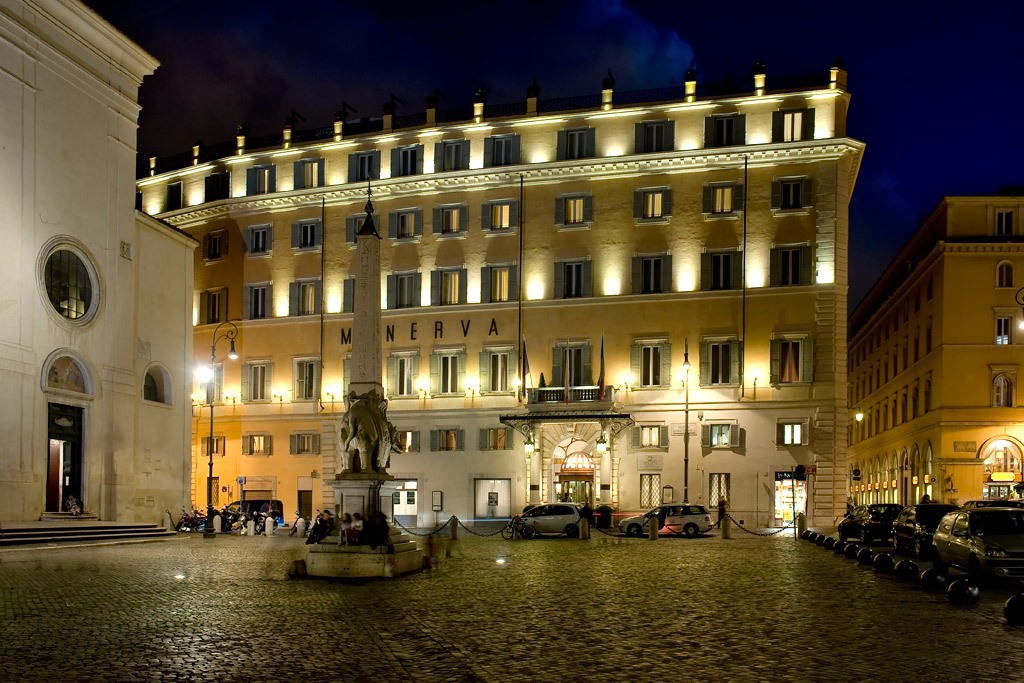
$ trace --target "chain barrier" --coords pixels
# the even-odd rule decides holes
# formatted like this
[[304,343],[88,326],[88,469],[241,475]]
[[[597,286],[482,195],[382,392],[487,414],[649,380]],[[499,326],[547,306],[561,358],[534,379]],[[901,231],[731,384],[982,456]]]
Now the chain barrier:
[[480,537],[492,537],[501,533],[504,529],[508,527],[508,524],[512,522],[512,518],[511,518],[494,532],[492,533],[483,533],[477,532],[467,526],[461,521],[463,520],[455,518],[460,526],[470,534]]
[[620,535],[618,532],[607,530],[595,525],[591,525],[590,528],[592,531],[595,530],[607,536],[612,537],[620,538],[629,536]]
[[778,528],[768,532],[759,532],[750,530],[741,525],[731,514],[727,514],[727,516],[733,523],[737,527],[742,531],[748,534],[756,536],[765,537],[774,536],[784,531],[794,529],[794,525],[787,526]]
[[425,533],[418,533],[407,528],[396,519],[394,519],[394,523],[404,531],[414,536],[423,537],[427,537],[439,533],[450,524],[452,518],[449,518],[435,530]]

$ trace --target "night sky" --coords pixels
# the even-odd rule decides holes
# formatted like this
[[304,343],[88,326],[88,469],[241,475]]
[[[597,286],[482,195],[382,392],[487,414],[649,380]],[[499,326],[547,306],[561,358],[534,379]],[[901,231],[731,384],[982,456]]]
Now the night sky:
[[756,1],[710,2],[630,0],[434,3],[375,2],[163,1],[88,0],[88,4],[163,64],[141,87],[140,156],[187,152],[197,139],[209,144],[229,139],[243,122],[254,136],[276,133],[292,109],[302,115],[298,129],[328,126],[344,101],[356,109],[355,117],[379,117],[383,102],[393,94],[401,100],[398,115],[423,111],[425,97],[436,89],[441,97],[440,109],[467,105],[480,83],[488,85],[491,104],[521,101],[532,78],[538,78],[542,99],[596,93],[609,66],[620,91],[679,84],[692,63],[701,82],[735,79],[739,91],[751,90],[750,68],[757,59],[766,63],[768,79],[817,73],[825,84],[829,65],[838,57],[848,71],[852,99],[847,133],[868,144],[851,206],[851,309],[902,244],[943,195],[994,193],[1005,187],[1024,188],[1024,2],[944,0],[936,2],[826,2]]

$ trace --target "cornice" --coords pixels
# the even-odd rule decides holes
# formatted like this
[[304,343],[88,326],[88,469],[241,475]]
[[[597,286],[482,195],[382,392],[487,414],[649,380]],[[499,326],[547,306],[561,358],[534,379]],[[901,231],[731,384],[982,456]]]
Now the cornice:
[[[783,163],[812,163],[835,160],[849,155],[859,160],[865,144],[851,138],[836,138],[794,145],[790,143],[774,143],[766,145],[694,150],[553,162],[543,164],[469,170],[440,174],[427,174],[376,181],[373,188],[375,198],[380,199],[414,196],[426,196],[452,192],[476,192],[517,183],[521,177],[525,185],[531,186],[579,181],[610,180],[654,174],[676,174],[743,169],[744,163],[755,169]],[[365,187],[358,182],[342,185],[233,198],[159,214],[161,219],[181,228],[197,226],[214,219],[319,206],[322,200],[329,206],[336,207],[365,201]]]

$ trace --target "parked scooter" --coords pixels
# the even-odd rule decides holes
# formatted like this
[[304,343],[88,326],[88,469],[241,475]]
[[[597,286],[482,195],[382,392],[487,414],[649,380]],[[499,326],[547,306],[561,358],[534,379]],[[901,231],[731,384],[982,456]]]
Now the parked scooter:
[[305,538],[307,531],[307,525],[301,515],[301,511],[296,511],[295,519],[292,526],[289,532],[289,536],[293,536],[297,534],[300,522],[302,522],[303,534]]

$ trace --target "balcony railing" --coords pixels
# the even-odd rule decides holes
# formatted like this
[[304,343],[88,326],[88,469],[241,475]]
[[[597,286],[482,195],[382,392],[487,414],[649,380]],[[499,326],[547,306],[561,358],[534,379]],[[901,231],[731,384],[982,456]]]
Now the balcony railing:
[[606,402],[611,403],[614,387],[606,385],[603,398],[598,398],[599,386],[575,386],[567,388],[561,387],[527,388],[527,404],[585,403]]

